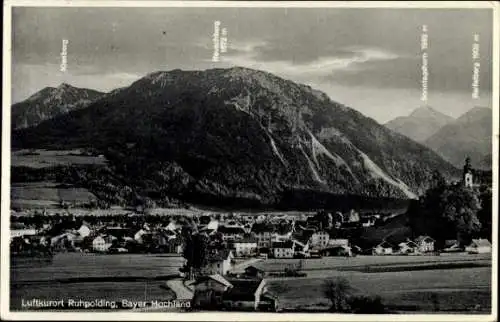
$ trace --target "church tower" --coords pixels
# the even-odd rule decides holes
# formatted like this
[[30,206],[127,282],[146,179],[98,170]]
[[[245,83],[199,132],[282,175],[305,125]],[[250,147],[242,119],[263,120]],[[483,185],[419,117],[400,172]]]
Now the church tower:
[[463,180],[464,186],[468,188],[472,188],[473,186],[473,173],[472,168],[470,163],[470,159],[468,156],[465,161],[465,164],[463,170]]

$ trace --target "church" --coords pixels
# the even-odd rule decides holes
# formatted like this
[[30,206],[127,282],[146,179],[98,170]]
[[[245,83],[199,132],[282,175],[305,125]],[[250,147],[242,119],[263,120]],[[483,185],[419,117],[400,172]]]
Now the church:
[[470,159],[468,156],[465,160],[465,164],[463,168],[462,182],[466,188],[472,188],[474,187],[473,178],[473,171],[472,167],[470,163]]

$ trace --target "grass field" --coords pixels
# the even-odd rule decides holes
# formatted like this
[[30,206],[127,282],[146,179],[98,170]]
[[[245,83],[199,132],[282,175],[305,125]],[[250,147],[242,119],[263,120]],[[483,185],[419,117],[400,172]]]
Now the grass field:
[[11,166],[21,166],[33,168],[42,168],[60,165],[80,165],[89,164],[102,165],[106,164],[106,160],[104,157],[80,155],[82,151],[78,150],[38,150],[23,150],[13,151],[11,154]]
[[[50,300],[65,299],[102,299],[119,301],[126,299],[131,301],[144,300],[167,300],[173,298],[173,293],[163,288],[165,281],[157,278],[178,273],[178,268],[182,266],[184,260],[180,257],[145,255],[98,255],[75,253],[62,253],[55,256],[51,265],[39,267],[19,267],[11,268],[10,275],[11,292],[10,297],[12,309],[21,309],[21,299],[29,300],[34,298]],[[95,278],[103,278],[103,281],[96,281]],[[125,281],[126,277],[130,281]]]
[[305,271],[312,270],[328,270],[332,269],[339,270],[356,270],[361,268],[398,265],[398,266],[439,263],[443,264],[447,263],[466,262],[483,263],[487,265],[491,265],[491,254],[466,255],[458,254],[451,254],[446,256],[371,256],[341,257],[325,257],[317,259],[270,259],[256,263],[255,266],[266,271],[283,271],[285,268],[298,267],[301,261],[302,263],[301,269]]
[[16,183],[11,185],[11,200],[12,208],[26,208],[49,207],[54,207],[58,205],[61,200],[65,202],[74,203],[85,203],[95,197],[91,192],[84,188],[79,188],[68,186],[61,186],[53,182],[31,182],[27,183]]
[[357,294],[368,294],[381,296],[384,304],[396,310],[435,311],[435,303],[432,299],[434,295],[437,300],[440,311],[468,311],[472,309],[484,313],[488,312],[491,308],[491,267],[444,270],[410,271],[401,272],[377,273],[341,272],[332,270],[321,277],[305,278],[274,279],[269,281],[269,289],[279,295],[279,304],[282,309],[286,310],[309,309],[313,308],[327,310],[330,304],[329,300],[323,294],[323,285],[327,279],[336,276],[345,277],[353,288],[353,292]]

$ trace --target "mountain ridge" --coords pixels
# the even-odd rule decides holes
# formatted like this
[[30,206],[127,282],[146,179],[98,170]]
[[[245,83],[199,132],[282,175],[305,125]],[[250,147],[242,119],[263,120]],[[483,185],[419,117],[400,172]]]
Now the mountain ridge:
[[488,107],[474,107],[461,115],[456,121],[445,126],[428,139],[425,144],[438,153],[446,160],[457,166],[463,165],[465,159],[468,155],[474,165],[486,169],[491,169],[492,141],[492,109]]
[[34,128],[14,132],[13,145],[17,147],[54,147],[89,146],[105,154],[111,162],[114,171],[127,177],[127,184],[135,190],[161,198],[165,196],[211,198],[247,198],[264,203],[278,202],[279,194],[288,189],[310,189],[332,193],[405,198],[415,198],[429,183],[431,172],[438,169],[448,176],[456,176],[458,170],[424,146],[386,128],[357,111],[330,99],[327,95],[308,86],[292,82],[266,72],[239,67],[226,69],[211,69],[203,71],[185,71],[177,70],[153,72],[111,95],[105,95],[88,106],[44,122]]

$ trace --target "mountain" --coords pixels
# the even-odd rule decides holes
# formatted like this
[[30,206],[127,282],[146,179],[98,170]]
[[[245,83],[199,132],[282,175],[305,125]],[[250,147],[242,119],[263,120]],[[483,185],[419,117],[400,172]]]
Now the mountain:
[[204,71],[186,71],[176,70],[151,73],[112,95],[105,95],[87,107],[48,120],[33,128],[14,131],[11,142],[15,148],[59,148],[90,147],[105,155],[110,164],[113,182],[119,181],[137,193],[158,200],[168,196],[200,202],[211,202],[215,200],[249,201],[261,204],[276,204],[285,192],[292,190],[316,191],[377,197],[414,198],[428,186],[432,171],[439,170],[447,177],[456,176],[459,171],[428,148],[386,128],[355,110],[331,100],[327,95],[308,86],[292,82],[263,71],[235,67],[228,69],[212,69]]
[[392,130],[408,137],[417,142],[423,142],[445,125],[454,121],[453,118],[437,111],[430,107],[421,107],[414,110],[410,115],[398,117],[386,123],[385,126]]
[[12,117],[12,128],[15,129],[25,128],[37,125],[43,121],[79,108],[83,108],[102,95],[104,94],[94,90],[78,88],[64,83],[56,88],[52,87],[47,87],[34,94],[25,100],[21,102],[12,105],[11,113]]
[[485,169],[491,169],[492,141],[492,109],[484,107],[475,107],[470,110],[461,116],[454,122],[445,126],[425,141],[426,145],[438,153],[444,158],[456,166],[463,166],[465,158],[469,156],[474,167],[479,167]]

